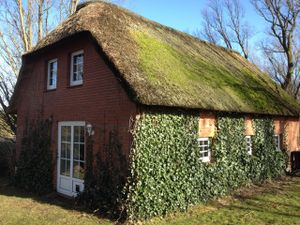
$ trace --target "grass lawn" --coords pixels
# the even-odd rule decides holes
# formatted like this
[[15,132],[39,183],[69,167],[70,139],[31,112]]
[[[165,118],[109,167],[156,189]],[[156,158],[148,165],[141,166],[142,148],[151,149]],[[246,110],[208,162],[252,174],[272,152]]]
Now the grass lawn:
[[281,225],[296,224],[300,224],[300,177],[296,177],[292,178],[286,178],[280,181],[265,184],[261,186],[253,186],[241,189],[237,191],[230,197],[226,197],[216,201],[210,202],[204,205],[193,206],[187,213],[176,213],[163,219],[156,218],[147,223],[148,225],[161,224],[161,225],[168,224],[177,225],[182,224],[186,225],[205,224],[236,224],[240,225],[247,224],[276,224]]
[[[195,206],[185,213],[176,213],[163,218],[156,218],[141,224],[153,225],[162,224],[186,225],[195,224],[277,224],[283,225],[292,224],[300,224],[300,177],[288,178],[259,186],[253,186],[241,189],[235,192],[231,197],[227,197],[201,205]],[[72,203],[54,195],[39,197],[32,195],[25,194],[18,190],[7,185],[7,180],[0,178],[0,224],[10,225],[11,224],[21,225],[42,224],[82,224],[86,225],[103,224],[115,224],[115,222],[95,216],[79,210],[75,210]]]
[[56,195],[52,195],[40,197],[26,194],[8,185],[8,181],[6,179],[0,178],[0,225],[48,225],[52,224],[59,225],[81,225],[112,224],[109,220],[101,219],[93,215],[80,211],[75,210],[72,202]]

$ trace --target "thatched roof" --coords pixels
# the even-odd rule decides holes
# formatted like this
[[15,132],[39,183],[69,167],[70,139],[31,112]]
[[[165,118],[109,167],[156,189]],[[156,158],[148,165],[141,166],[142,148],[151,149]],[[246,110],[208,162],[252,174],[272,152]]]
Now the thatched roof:
[[29,54],[35,53],[57,42],[80,32],[86,31],[90,33],[131,90],[136,101],[141,104],[148,105],[201,109],[219,111],[277,115],[298,116],[300,111],[300,105],[267,76],[237,53],[226,49],[197,39],[189,35],[148,20],[129,11],[112,4],[100,2],[81,5],[76,13],[58,27],[40,42],[36,46]]

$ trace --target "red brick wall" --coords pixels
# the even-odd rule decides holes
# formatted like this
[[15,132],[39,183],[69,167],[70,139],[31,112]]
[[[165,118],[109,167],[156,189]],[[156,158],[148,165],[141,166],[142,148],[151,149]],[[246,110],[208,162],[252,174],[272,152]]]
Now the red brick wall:
[[[22,137],[27,121],[30,122],[38,117],[47,118],[53,117],[53,122],[51,148],[56,162],[57,148],[58,122],[63,121],[86,121],[93,125],[95,133],[93,137],[95,153],[102,151],[108,140],[109,131],[116,127],[118,131],[123,150],[128,158],[131,142],[131,136],[129,132],[129,121],[131,117],[135,118],[137,109],[136,104],[131,101],[125,91],[116,77],[97,51],[93,43],[88,36],[79,36],[71,39],[66,43],[60,46],[55,47],[30,60],[31,64],[22,83],[17,104],[17,112],[18,116],[17,127],[17,153],[20,154],[20,149]],[[84,81],[82,86],[72,87],[69,86],[70,78],[70,55],[77,50],[84,50]],[[58,68],[57,89],[53,91],[46,91],[47,61],[56,58],[58,59]]]
[[199,124],[198,133],[200,138],[203,138],[212,137],[215,135],[216,127],[216,117],[214,113],[203,112],[203,114],[201,111],[199,119]]
[[298,151],[300,150],[300,146],[299,139],[300,138],[299,131],[300,127],[299,126],[299,119],[297,118],[277,118],[274,120],[275,134],[280,134],[285,135],[287,140],[286,139],[287,149],[289,153],[289,154],[294,151]]

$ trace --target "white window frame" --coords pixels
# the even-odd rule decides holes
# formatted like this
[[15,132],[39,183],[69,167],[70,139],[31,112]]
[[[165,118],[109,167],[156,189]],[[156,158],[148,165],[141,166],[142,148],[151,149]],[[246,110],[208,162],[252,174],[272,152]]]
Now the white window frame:
[[[47,73],[47,90],[53,90],[57,88],[57,78],[58,64],[58,60],[56,59],[51,59],[53,60],[49,60],[47,66],[48,66]],[[56,61],[56,76],[55,83],[51,85],[50,84],[50,71],[51,73],[50,69],[51,67],[49,66],[53,63],[55,63]]]
[[[281,151],[281,139],[280,141],[281,137],[280,134],[276,134],[275,136],[274,134],[274,140],[276,147],[276,151]],[[276,139],[277,137],[278,144],[276,145],[275,137]]]
[[[63,121],[58,123],[58,147],[57,168],[57,184],[56,184],[58,192],[67,196],[74,197],[76,197],[78,193],[76,191],[64,189],[60,187],[60,179],[69,179],[73,190],[74,189],[75,189],[78,184],[82,192],[84,189],[84,180],[79,179],[73,177],[73,170],[74,156],[73,158],[74,150],[74,127],[78,126],[86,128],[86,122],[82,121]],[[70,145],[71,143],[70,156],[70,176],[65,176],[60,174],[61,168],[61,158],[62,160],[61,153],[61,143],[62,143],[61,139],[61,135],[62,127],[65,126],[71,127],[71,138]],[[79,160],[83,162],[86,167],[86,157],[85,160]],[[86,149],[86,139],[84,144]],[[85,148],[85,153],[83,154],[86,154],[86,150]]]
[[[208,156],[200,157],[200,160],[203,162],[210,162],[211,158],[211,152],[210,139],[208,138],[198,138],[198,143],[200,154],[206,152],[208,152]],[[202,141],[206,141],[209,143],[206,145],[200,145],[201,140]],[[202,147],[206,147],[206,146],[208,147],[208,151],[205,150],[201,150]]]
[[[245,136],[246,146],[247,153],[250,155],[252,155],[252,137],[250,135],[246,135],[248,136]],[[249,141],[250,139],[250,143]]]
[[[73,52],[71,55],[71,62],[70,77],[70,84],[71,86],[75,86],[83,84],[84,68],[84,52],[83,50],[78,50],[80,51]],[[73,60],[75,56],[79,55],[82,54],[83,54],[83,60],[82,64],[83,64],[82,66],[83,70],[83,75],[81,80],[78,80],[74,81],[73,78],[73,71],[74,73],[73,69],[74,65],[73,66],[74,61],[75,60]]]

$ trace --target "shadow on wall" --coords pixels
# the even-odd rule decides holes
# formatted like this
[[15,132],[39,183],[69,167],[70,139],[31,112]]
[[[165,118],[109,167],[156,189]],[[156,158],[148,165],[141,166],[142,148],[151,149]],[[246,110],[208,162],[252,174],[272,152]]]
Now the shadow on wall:
[[300,176],[300,152],[294,151],[295,152],[291,152],[291,159],[292,173],[293,175],[297,175]]

